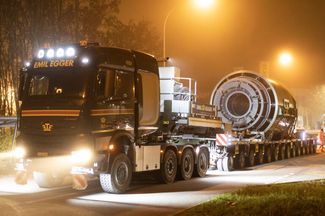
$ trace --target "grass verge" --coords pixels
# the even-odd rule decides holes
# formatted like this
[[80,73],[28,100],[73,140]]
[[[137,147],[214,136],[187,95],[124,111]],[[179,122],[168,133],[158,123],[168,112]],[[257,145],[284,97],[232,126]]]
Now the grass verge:
[[279,184],[258,186],[248,186],[236,192],[223,194],[218,196],[207,202],[180,213],[176,216],[199,215],[214,215],[218,216],[223,215],[223,216],[230,215],[243,216],[249,215],[251,216],[256,215],[261,216],[265,215],[269,216],[282,215],[325,215],[325,180],[321,180],[317,181],[313,181],[294,183]]

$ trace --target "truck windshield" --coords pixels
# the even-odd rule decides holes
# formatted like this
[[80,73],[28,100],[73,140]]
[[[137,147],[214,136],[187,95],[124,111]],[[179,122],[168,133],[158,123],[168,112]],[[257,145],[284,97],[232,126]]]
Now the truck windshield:
[[27,79],[27,84],[26,86],[28,90],[27,93],[28,98],[46,97],[50,98],[55,97],[62,97],[84,98],[86,89],[87,82],[87,78],[86,74],[78,73],[78,77],[76,77],[76,73],[70,72],[66,73],[60,72],[48,72],[46,73],[34,73],[29,75]]

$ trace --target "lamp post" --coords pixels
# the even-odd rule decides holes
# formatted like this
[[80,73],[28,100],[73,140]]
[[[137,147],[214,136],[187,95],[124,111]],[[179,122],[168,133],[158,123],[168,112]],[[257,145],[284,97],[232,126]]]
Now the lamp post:
[[[168,20],[171,14],[175,11],[178,6],[179,5],[176,5],[170,9],[167,14],[164,20],[163,29],[163,58],[164,66],[166,66],[167,57],[166,54],[166,28]],[[201,8],[204,9],[205,9],[211,6],[214,2],[214,0],[193,0],[195,4],[196,5]]]
[[173,7],[167,14],[164,20],[163,29],[163,54],[164,66],[166,66],[167,57],[166,56],[166,25],[168,20],[170,16],[177,7],[177,5]]

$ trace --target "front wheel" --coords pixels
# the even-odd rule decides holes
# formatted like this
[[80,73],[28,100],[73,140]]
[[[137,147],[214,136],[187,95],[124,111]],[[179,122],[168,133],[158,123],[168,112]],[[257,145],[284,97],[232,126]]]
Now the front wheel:
[[129,187],[130,183],[131,183],[132,175],[131,163],[128,157],[124,154],[120,154],[115,157],[115,158],[112,164],[111,171],[111,173],[101,173],[100,176],[100,182],[102,189],[106,192],[112,193],[116,193],[116,194],[125,192]]

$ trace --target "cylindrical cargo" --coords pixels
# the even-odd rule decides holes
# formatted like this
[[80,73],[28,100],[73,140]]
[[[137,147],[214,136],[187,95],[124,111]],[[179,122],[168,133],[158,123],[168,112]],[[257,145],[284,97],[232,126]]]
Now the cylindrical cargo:
[[296,102],[290,93],[281,85],[274,81],[265,78],[259,74],[249,71],[240,71],[229,74],[225,77],[217,84],[212,93],[210,103],[218,107],[218,114],[224,122],[232,123],[234,133],[237,137],[254,138],[260,138],[270,140],[276,140],[285,139],[291,137],[297,117]]

